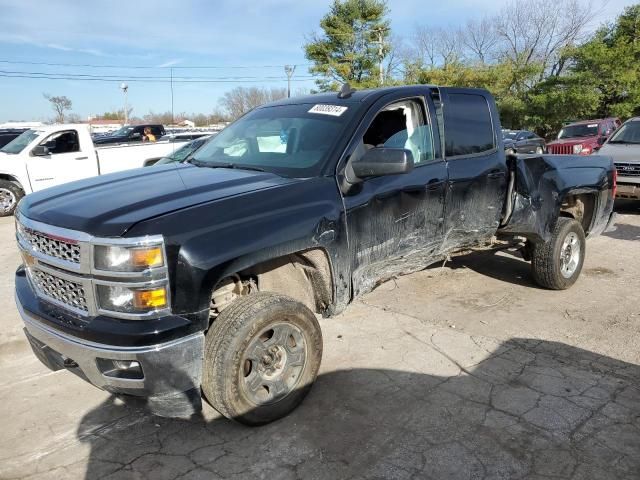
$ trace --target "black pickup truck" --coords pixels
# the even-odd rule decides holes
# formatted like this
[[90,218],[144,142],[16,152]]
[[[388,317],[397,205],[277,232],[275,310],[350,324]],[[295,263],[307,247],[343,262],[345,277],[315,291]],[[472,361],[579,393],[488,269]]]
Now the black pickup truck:
[[266,423],[287,414],[304,398],[316,377],[322,354],[322,337],[316,315],[335,316],[358,296],[396,275],[417,271],[460,250],[486,245],[496,238],[521,239],[524,258],[531,260],[534,279],[548,289],[567,289],[579,277],[585,254],[585,237],[599,234],[611,223],[616,177],[611,159],[598,156],[505,156],[496,106],[485,90],[412,86],[324,94],[285,100],[257,108],[209,140],[186,163],[132,170],[75,182],[26,196],[20,203],[16,217],[17,239],[24,261],[15,276],[17,304],[35,354],[51,369],[66,368],[108,392],[146,397],[151,411],[163,415],[186,415],[201,407],[201,393],[223,415],[249,425]]

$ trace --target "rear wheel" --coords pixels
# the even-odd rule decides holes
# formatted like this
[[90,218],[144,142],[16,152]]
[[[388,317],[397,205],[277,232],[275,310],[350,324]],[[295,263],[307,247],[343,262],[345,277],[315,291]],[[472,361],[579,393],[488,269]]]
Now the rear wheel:
[[536,147],[535,152],[536,154],[540,154],[539,155],[544,153],[544,151],[542,147],[541,146],[537,146],[539,147]]
[[265,292],[261,292],[242,297],[223,310],[214,322],[206,337],[202,388],[208,402],[226,417],[248,425],[258,425],[267,423],[287,415],[302,401],[309,391],[317,375],[322,355],[322,334],[315,315],[304,305],[286,296]]
[[14,213],[19,201],[24,195],[23,191],[15,184],[6,180],[0,180],[0,217],[8,216]]
[[560,217],[549,242],[533,244],[532,253],[532,270],[535,281],[543,287],[556,290],[566,289],[573,285],[579,276],[583,265],[586,249],[585,235],[580,223],[574,219],[565,217]]

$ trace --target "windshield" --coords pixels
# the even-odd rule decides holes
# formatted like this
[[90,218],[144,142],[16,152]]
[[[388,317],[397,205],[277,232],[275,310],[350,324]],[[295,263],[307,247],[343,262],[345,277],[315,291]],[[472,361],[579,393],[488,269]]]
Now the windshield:
[[287,176],[306,177],[318,175],[324,163],[343,134],[344,127],[353,114],[354,107],[327,105],[300,104],[268,107],[257,109],[238,120],[210,140],[192,155],[190,162],[199,166],[227,166],[240,168],[244,165]]
[[134,127],[129,126],[125,126],[115,131],[110,134],[112,136],[128,136],[130,132],[134,131]]
[[561,129],[558,135],[558,139],[581,137],[597,136],[598,132],[598,126],[597,122],[592,124],[582,124],[570,125],[565,127]]
[[619,143],[640,144],[640,121],[632,121],[626,123],[618,130],[613,135],[608,143],[613,143],[611,144]]
[[27,130],[7,144],[0,150],[2,152],[10,154],[18,154],[24,150],[33,140],[39,136],[40,132],[33,130]]
[[181,162],[186,159],[189,155],[203,144],[206,142],[207,137],[195,140],[186,144],[171,154],[166,157],[164,157],[157,162],[156,161],[156,165],[160,165],[164,164]]

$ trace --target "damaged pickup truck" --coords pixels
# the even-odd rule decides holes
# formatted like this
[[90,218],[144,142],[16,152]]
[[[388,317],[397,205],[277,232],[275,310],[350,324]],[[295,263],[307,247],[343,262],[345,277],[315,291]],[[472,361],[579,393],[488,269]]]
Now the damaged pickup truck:
[[224,416],[246,424],[263,424],[286,415],[302,401],[316,378],[322,355],[322,335],[316,315],[333,316],[384,279],[419,270],[460,250],[485,245],[497,237],[522,239],[524,257],[531,260],[533,278],[548,289],[568,289],[579,276],[585,256],[585,237],[600,234],[611,221],[616,179],[611,159],[598,156],[505,156],[497,110],[490,94],[484,90],[414,86],[355,91],[346,86],[339,92],[285,100],[257,108],[205,143],[186,163],[126,171],[83,180],[27,195],[20,203],[16,217],[17,239],[24,261],[15,276],[17,304],[35,355],[52,370],[65,368],[110,393],[145,397],[154,414],[182,416],[201,408],[201,395]]

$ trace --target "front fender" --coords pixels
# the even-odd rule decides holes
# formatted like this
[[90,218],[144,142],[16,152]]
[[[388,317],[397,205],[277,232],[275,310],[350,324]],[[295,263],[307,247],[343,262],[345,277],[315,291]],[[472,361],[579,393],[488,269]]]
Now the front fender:
[[174,314],[208,312],[212,289],[220,280],[232,274],[268,260],[313,248],[323,248],[331,264],[335,300],[349,295],[343,292],[348,283],[338,279],[348,279],[347,240],[341,199],[334,179],[329,176],[297,181],[277,189],[262,190],[196,206],[139,223],[126,234],[134,236],[161,232],[166,238],[172,287],[172,302]]

